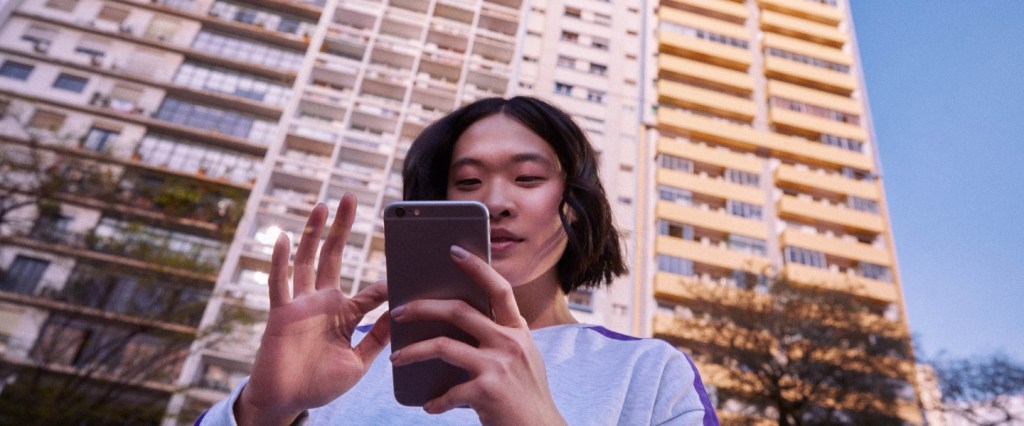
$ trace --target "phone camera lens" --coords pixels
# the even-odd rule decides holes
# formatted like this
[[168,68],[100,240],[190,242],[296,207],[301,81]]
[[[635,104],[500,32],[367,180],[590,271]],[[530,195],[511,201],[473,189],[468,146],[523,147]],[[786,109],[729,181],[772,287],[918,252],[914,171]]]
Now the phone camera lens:
[[406,214],[406,212],[404,208],[396,208],[395,212],[396,216],[400,218],[405,216]]

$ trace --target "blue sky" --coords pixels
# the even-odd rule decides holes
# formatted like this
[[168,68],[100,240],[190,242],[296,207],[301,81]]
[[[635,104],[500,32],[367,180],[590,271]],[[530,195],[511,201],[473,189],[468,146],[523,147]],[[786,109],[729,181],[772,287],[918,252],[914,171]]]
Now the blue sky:
[[850,0],[882,166],[886,192],[910,323],[927,357],[945,351],[954,356],[982,355],[998,350],[1024,361],[1024,115],[1024,0],[936,0],[924,1]]

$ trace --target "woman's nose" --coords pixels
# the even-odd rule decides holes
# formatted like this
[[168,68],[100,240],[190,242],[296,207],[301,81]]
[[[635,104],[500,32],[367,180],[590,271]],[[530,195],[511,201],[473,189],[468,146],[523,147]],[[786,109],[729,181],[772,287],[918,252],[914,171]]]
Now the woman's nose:
[[508,188],[500,184],[492,184],[482,200],[482,201],[488,209],[492,220],[508,217],[512,217],[514,210],[514,203],[511,198],[511,194]]

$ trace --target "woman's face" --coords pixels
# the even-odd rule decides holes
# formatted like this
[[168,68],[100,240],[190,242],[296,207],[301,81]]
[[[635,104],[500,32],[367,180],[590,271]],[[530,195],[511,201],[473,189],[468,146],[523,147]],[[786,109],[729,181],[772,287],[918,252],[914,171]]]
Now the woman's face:
[[548,143],[516,120],[499,113],[480,120],[472,125],[456,140],[450,165],[447,195],[450,200],[476,200],[486,205],[491,215],[491,242],[492,266],[515,287],[542,279],[558,284],[555,267],[567,245],[567,236],[561,224],[558,212],[565,183],[565,178],[555,153]]

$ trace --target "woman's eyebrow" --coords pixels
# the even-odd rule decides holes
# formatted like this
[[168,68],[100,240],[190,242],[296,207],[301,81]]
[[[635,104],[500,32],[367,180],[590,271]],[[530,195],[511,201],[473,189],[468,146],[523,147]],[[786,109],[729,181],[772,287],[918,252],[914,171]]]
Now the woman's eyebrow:
[[[555,164],[545,156],[539,153],[528,152],[513,155],[509,162],[516,164],[530,162],[540,163],[542,166],[555,167]],[[486,163],[481,159],[474,157],[462,157],[452,162],[450,166],[450,170],[455,170],[465,166],[486,167]]]

